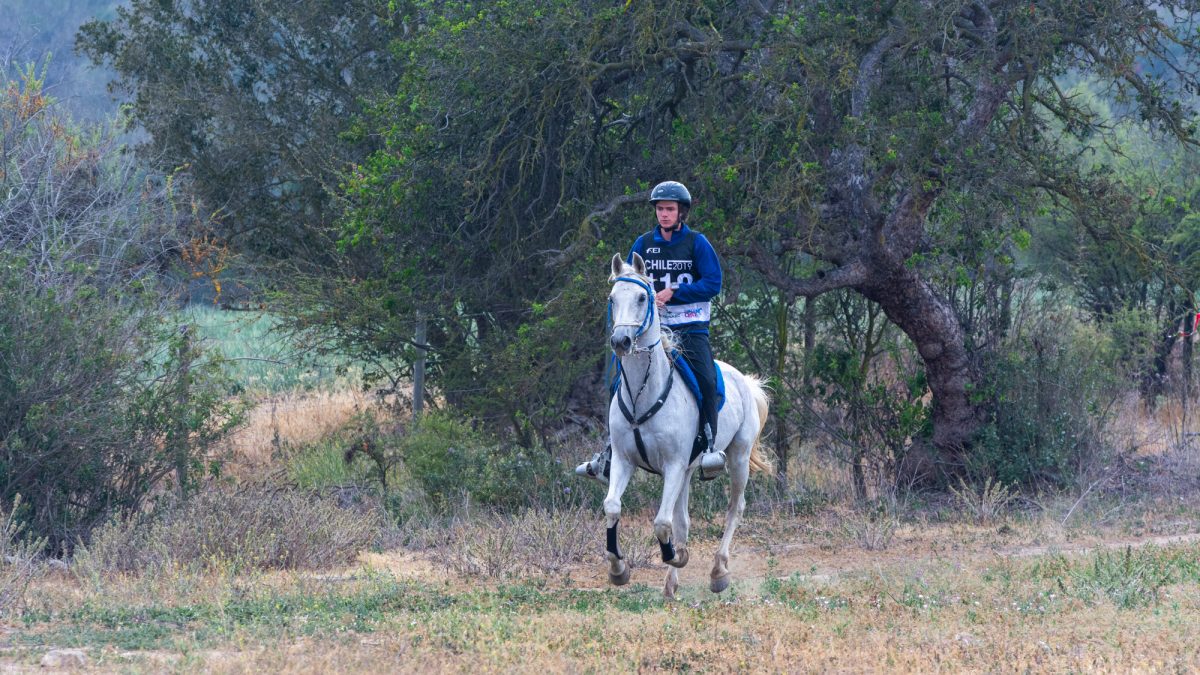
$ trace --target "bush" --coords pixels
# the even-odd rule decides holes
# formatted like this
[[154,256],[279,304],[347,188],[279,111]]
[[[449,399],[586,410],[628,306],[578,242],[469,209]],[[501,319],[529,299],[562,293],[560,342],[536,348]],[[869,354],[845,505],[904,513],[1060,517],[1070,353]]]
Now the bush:
[[450,505],[465,497],[477,504],[507,510],[528,506],[549,506],[563,501],[570,478],[560,465],[546,452],[507,447],[472,429],[470,425],[445,413],[435,412],[424,415],[409,434],[399,439],[397,451],[411,477],[423,488],[436,505],[443,507]]
[[64,551],[114,513],[134,513],[151,490],[170,474],[187,487],[201,471],[210,443],[237,422],[236,408],[225,401],[216,361],[203,361],[189,330],[157,319],[165,313],[152,284],[179,255],[188,229],[200,219],[189,209],[176,209],[181,178],[147,176],[122,149],[113,128],[76,125],[41,89],[42,81],[31,66],[15,81],[0,67],[0,118],[4,148],[0,162],[0,286],[0,504],[11,505],[18,493],[26,497],[28,529],[34,537],[46,537],[54,552]]
[[1116,352],[1111,339],[1068,317],[1046,317],[1050,320],[1017,338],[997,353],[990,354],[984,367],[986,391],[993,403],[994,420],[982,430],[979,445],[969,458],[971,472],[979,478],[990,477],[1005,485],[1049,484],[1063,486],[1092,465],[1106,450],[1101,436],[1108,417],[1122,391]]
[[67,549],[115,512],[133,513],[161,480],[169,475],[191,482],[202,474],[209,446],[239,421],[238,406],[226,400],[218,361],[204,361],[189,333],[157,322],[136,297],[105,297],[86,284],[42,287],[32,280],[22,258],[0,253],[0,502],[11,504],[17,493],[27,496],[31,534],[47,537],[54,551]]
[[383,521],[377,508],[362,512],[340,508],[333,500],[303,492],[263,487],[250,487],[235,491],[210,489],[182,502],[171,500],[146,517],[136,517],[110,523],[96,532],[91,543],[77,555],[78,563],[98,572],[141,571],[170,568],[277,569],[318,569],[351,563],[361,551],[371,546],[383,533]]

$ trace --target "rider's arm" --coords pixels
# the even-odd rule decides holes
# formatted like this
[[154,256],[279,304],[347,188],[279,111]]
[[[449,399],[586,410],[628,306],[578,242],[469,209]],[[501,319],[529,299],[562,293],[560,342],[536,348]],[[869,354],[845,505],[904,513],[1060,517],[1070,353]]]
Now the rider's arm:
[[720,263],[716,253],[709,241],[702,234],[696,233],[696,239],[694,247],[694,262],[699,278],[691,283],[678,285],[674,291],[673,300],[682,303],[702,302],[710,300],[720,293],[722,285],[722,272]]

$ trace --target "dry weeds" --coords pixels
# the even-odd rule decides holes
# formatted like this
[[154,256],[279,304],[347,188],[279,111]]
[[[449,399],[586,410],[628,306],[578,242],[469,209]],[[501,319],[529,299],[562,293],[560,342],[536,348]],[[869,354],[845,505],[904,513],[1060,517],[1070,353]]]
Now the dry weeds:
[[[610,588],[603,559],[604,533],[600,511],[530,511],[513,517],[481,514],[442,525],[431,521],[420,538],[428,548],[362,553],[354,565],[321,574],[165,567],[157,574],[54,574],[29,586],[26,611],[0,640],[0,667],[32,668],[50,646],[81,645],[99,670],[247,672],[471,672],[716,671],[793,672],[1195,671],[1200,668],[1200,514],[1196,509],[1200,455],[1185,444],[1170,446],[1149,422],[1130,431],[1131,464],[1096,467],[1106,482],[1065,495],[1025,495],[1002,506],[977,494],[983,515],[951,501],[877,514],[847,509],[849,486],[845,473],[810,449],[797,451],[792,476],[807,489],[792,499],[751,505],[730,559],[735,584],[721,597],[707,592],[708,573],[723,519],[693,518],[692,563],[680,573],[680,602],[660,598],[665,567],[657,562],[646,514],[629,514],[622,531],[625,553],[646,561],[633,569],[630,587]],[[273,448],[316,442],[341,428],[368,399],[346,392],[282,399],[260,406],[238,449],[256,472],[271,463]],[[865,533],[855,517],[876,528]]]
[[246,424],[230,438],[226,449],[230,458],[230,474],[239,478],[255,477],[278,460],[286,449],[310,445],[332,436],[345,427],[356,414],[369,409],[379,411],[376,400],[368,394],[356,389],[344,389],[336,391],[306,391],[271,396],[257,403],[248,414]]

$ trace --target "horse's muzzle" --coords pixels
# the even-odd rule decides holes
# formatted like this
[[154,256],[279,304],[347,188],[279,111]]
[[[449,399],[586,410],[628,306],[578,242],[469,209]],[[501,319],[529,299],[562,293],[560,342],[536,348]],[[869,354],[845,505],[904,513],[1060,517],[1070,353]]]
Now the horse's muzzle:
[[612,349],[617,355],[621,356],[629,353],[633,346],[634,339],[627,329],[617,329],[610,338],[610,345]]

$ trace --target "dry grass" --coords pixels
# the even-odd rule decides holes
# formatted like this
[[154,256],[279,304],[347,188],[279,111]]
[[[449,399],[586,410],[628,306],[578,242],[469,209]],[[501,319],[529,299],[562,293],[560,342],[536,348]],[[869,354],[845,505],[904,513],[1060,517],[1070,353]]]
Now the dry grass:
[[[848,472],[811,448],[796,451],[791,469],[798,489],[787,499],[750,505],[730,560],[735,584],[721,597],[707,592],[708,573],[723,519],[693,518],[692,561],[681,573],[681,601],[661,599],[663,574],[645,512],[623,519],[622,548],[634,562],[632,585],[614,590],[607,582],[600,510],[529,511],[511,516],[478,513],[441,523],[421,520],[422,500],[413,497],[411,523],[422,548],[360,554],[357,561],[321,574],[250,569],[229,564],[160,567],[158,573],[56,573],[29,585],[26,607],[11,628],[0,667],[31,669],[49,646],[79,645],[98,669],[130,671],[293,672],[477,672],[712,671],[795,672],[1192,671],[1200,669],[1200,612],[1200,454],[1186,447],[1152,447],[1154,424],[1139,422],[1127,439],[1148,463],[1096,468],[1110,478],[1087,493],[1028,495],[1009,501],[975,491],[913,509],[851,510]],[[254,472],[271,465],[273,448],[306,445],[329,437],[371,401],[345,392],[277,399],[262,406],[237,446]],[[1132,408],[1116,417],[1131,425],[1139,413]]]
[[187,502],[159,508],[152,514],[107,525],[95,533],[90,543],[76,554],[75,568],[88,576],[122,571],[152,574],[162,569],[228,567],[232,569],[322,569],[355,560],[359,552],[381,538],[386,526],[378,508],[344,509],[332,500],[290,490],[248,486],[239,490],[211,489],[191,497]]
[[322,391],[300,392],[271,396],[261,401],[248,413],[246,424],[228,440],[227,452],[230,459],[230,474],[240,478],[261,475],[264,468],[272,466],[287,449],[309,445],[330,437],[346,426],[355,415],[366,410],[382,411],[372,396],[356,389],[344,389],[336,391]]
[[[491,579],[509,579],[560,574],[593,560],[595,556],[596,533],[604,528],[603,515],[581,508],[551,511],[530,509],[515,515],[490,514],[457,520],[450,528],[436,554],[450,571],[465,577],[483,577]],[[621,550],[631,568],[644,568],[650,564],[652,549],[649,540],[629,527],[619,529]]]
[[[751,543],[736,548],[733,561],[735,586],[719,598],[706,591],[707,563],[717,541],[707,537],[693,542],[693,563],[682,571],[682,601],[661,599],[662,565],[636,569],[631,587],[608,589],[602,561],[602,527],[594,528],[590,560],[560,566],[550,577],[530,569],[499,580],[461,574],[436,560],[439,550],[418,557],[404,552],[389,566],[386,555],[365,556],[364,564],[330,575],[276,573],[241,576],[222,569],[200,574],[174,570],[162,575],[109,575],[90,580],[59,577],[36,583],[30,593],[30,610],[4,659],[10,666],[35,663],[47,645],[69,642],[85,647],[96,666],[125,670],[162,669],[244,672],[478,671],[489,672],[644,670],[923,672],[1150,670],[1189,671],[1200,666],[1200,541],[1085,549],[1115,538],[1112,531],[1038,548],[1027,545],[1046,536],[1035,522],[1014,522],[1014,533],[961,523],[900,525],[888,550],[867,553],[846,537],[810,538],[767,552]],[[828,529],[827,513],[804,519],[816,530]],[[796,524],[755,522],[750,529],[761,532]],[[554,522],[531,514],[537,528]]]

